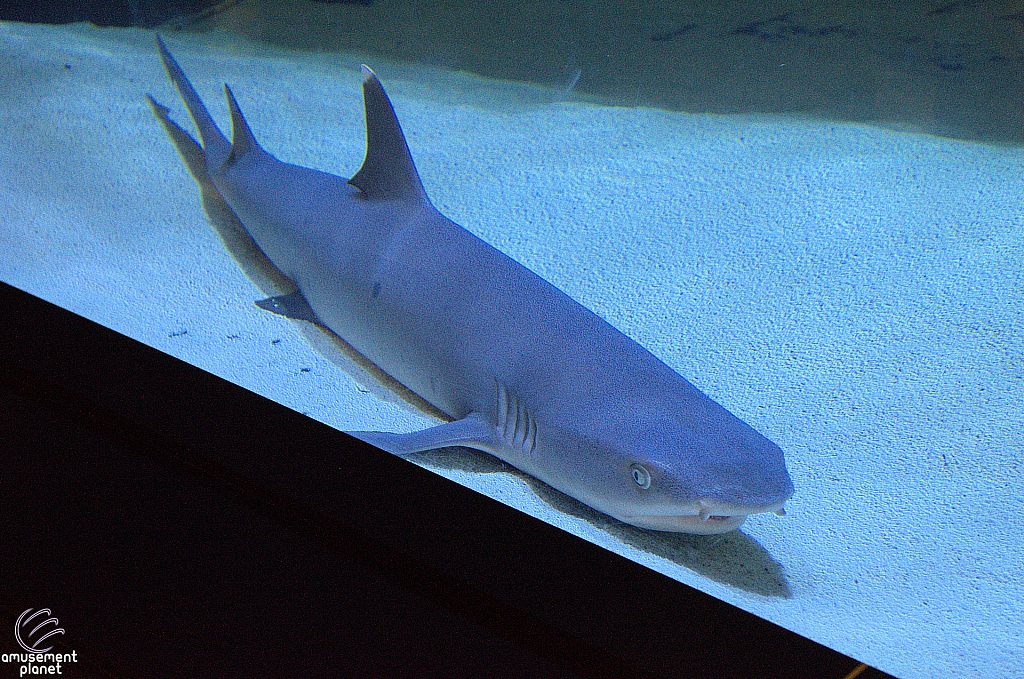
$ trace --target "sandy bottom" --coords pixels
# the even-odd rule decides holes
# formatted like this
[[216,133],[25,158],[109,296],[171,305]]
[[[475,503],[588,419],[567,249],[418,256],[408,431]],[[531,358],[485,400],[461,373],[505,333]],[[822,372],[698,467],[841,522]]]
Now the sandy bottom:
[[[1022,152],[851,125],[772,118],[701,116],[557,101],[557,92],[394,64],[373,63],[392,96],[428,192],[443,213],[546,278],[623,330],[784,449],[797,490],[785,517],[753,516],[740,531],[715,538],[659,534],[623,526],[537,484],[483,455],[455,449],[418,456],[419,464],[699,589],[900,677],[1000,677],[1024,675],[1024,439],[1024,213],[1020,210]],[[160,66],[148,31],[0,24],[0,279],[341,429],[413,430],[435,422],[386,390],[308,327],[264,312],[254,305],[275,283],[232,258],[229,236],[212,228],[194,181],[143,98],[148,91],[183,125],[188,120]],[[349,176],[359,167],[364,149],[358,57],[273,51],[215,32],[202,40],[173,35],[168,43],[225,129],[220,83],[230,82],[262,144],[281,159]]]

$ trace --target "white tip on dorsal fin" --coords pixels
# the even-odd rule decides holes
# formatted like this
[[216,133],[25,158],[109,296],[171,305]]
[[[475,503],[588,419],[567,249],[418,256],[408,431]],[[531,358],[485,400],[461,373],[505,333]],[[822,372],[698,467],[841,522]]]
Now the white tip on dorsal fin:
[[366,65],[360,67],[363,77],[363,88],[367,142],[366,154],[362,167],[349,181],[350,185],[357,186],[370,200],[406,200],[427,202],[427,197],[421,183],[398,120],[391,103],[381,83]]
[[255,138],[239,107],[236,99],[229,86],[225,83],[224,87],[230,111],[232,127],[231,149],[225,163],[226,167],[232,165],[250,152],[262,150]]

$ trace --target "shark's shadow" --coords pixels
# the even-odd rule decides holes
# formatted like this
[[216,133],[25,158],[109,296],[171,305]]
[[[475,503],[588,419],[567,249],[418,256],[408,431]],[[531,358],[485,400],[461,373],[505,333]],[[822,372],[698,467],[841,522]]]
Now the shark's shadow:
[[783,567],[755,540],[738,530],[724,534],[706,536],[649,530],[627,524],[588,506],[486,453],[462,447],[452,447],[414,454],[407,457],[425,467],[474,473],[507,473],[524,482],[539,498],[558,512],[582,519],[625,544],[636,549],[679,565],[717,582],[762,596],[790,598],[791,593]]
[[[574,499],[486,453],[462,447],[453,447],[411,455],[410,459],[426,467],[482,473],[510,473],[525,482],[540,499],[559,512],[580,518],[628,545],[696,572],[715,581],[764,596],[789,598],[791,593],[782,568],[756,541],[739,531],[713,536],[703,536],[647,530],[621,522]],[[209,177],[202,149],[195,139],[168,117],[169,109],[147,95],[153,114],[162,125],[199,187],[203,208],[229,253],[247,277],[268,297],[286,295],[297,291],[297,286],[271,263],[217,192]],[[296,320],[292,322],[314,350],[343,371],[376,397],[417,413],[446,421],[451,419],[389,375],[334,333],[319,324]]]

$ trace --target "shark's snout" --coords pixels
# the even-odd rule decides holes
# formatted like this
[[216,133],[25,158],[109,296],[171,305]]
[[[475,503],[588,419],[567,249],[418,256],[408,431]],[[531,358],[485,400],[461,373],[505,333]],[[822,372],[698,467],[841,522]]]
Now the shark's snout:
[[664,417],[638,428],[635,435],[616,444],[623,478],[606,495],[607,513],[629,524],[654,530],[700,534],[724,533],[740,527],[749,515],[763,513],[785,514],[784,505],[794,493],[794,487],[785,465],[783,450],[720,407],[715,407],[722,418],[712,426],[693,427],[691,423]]

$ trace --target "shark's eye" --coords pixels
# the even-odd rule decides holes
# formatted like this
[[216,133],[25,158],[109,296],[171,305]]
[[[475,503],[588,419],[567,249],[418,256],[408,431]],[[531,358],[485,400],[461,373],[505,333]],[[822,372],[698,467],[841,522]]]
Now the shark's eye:
[[642,465],[634,463],[630,467],[631,474],[634,481],[640,488],[647,489],[651,483],[651,478],[647,469]]

